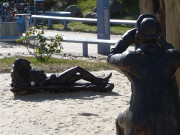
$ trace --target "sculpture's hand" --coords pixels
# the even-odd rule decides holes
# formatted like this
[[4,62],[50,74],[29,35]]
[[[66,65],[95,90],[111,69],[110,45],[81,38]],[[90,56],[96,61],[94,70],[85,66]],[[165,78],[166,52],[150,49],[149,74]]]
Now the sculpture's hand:
[[173,49],[175,48],[171,45],[173,44],[168,43],[164,38],[162,35],[158,41],[158,43],[163,49],[167,50],[169,49]]
[[123,35],[121,40],[120,40],[116,43],[115,48],[112,48],[111,53],[111,54],[115,54],[124,52],[131,44],[135,43],[135,41],[136,29],[134,28],[128,31]]
[[49,85],[47,84],[52,83],[55,81],[56,77],[55,73],[54,75],[53,73],[50,77],[45,80],[41,81],[40,81],[37,83],[41,86]]
[[50,80],[52,80],[56,78],[56,75],[54,74],[52,74],[49,79]]

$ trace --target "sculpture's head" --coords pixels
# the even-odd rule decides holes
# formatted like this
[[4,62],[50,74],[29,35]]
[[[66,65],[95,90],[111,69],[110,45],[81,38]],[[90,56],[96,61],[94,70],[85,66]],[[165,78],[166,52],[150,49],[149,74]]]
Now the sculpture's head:
[[160,38],[161,34],[161,28],[160,24],[155,16],[154,16],[150,14],[142,14],[142,16],[141,14],[137,20],[137,25],[136,27],[138,36],[142,39],[140,40],[143,40],[143,42],[149,42],[153,43],[158,42],[156,41]]
[[25,59],[19,58],[15,60],[17,61],[14,62],[13,69],[16,70],[20,70],[18,71],[23,70],[30,70],[31,68],[30,63],[31,62]]

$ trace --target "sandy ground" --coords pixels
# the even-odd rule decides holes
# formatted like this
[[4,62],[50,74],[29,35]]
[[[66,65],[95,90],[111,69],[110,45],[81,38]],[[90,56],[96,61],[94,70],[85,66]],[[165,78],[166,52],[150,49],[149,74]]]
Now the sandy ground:
[[82,92],[50,94],[45,93],[43,94],[35,94],[19,96],[14,96],[10,89],[11,78],[9,73],[0,74],[0,134],[3,135],[115,135],[115,120],[119,113],[125,109],[128,106],[131,92],[130,91],[130,84],[126,77],[116,71],[106,71],[91,72],[99,76],[106,75],[111,72],[114,73],[110,81],[114,83],[115,87],[112,92],[108,93],[92,92]]
[[[48,93],[40,94],[35,94],[20,96],[14,96],[10,90],[10,86],[11,80],[10,73],[1,73],[0,76],[0,135],[115,135],[115,120],[120,112],[124,110],[128,106],[131,93],[130,88],[130,83],[125,76],[113,70],[109,70],[107,71],[103,71],[91,72],[97,76],[101,76],[106,75],[112,72],[113,74],[110,82],[115,84],[115,87],[112,92],[108,93],[92,92],[79,92],[69,93],[47,94]],[[28,55],[26,48],[21,46],[2,43],[0,43],[0,58],[16,55]],[[75,51],[74,49],[73,52],[81,53],[81,49],[77,47],[81,46],[78,44]],[[67,45],[64,47],[67,52],[70,50],[68,47],[72,47],[72,45]],[[95,52],[93,46],[90,52],[94,55]]]

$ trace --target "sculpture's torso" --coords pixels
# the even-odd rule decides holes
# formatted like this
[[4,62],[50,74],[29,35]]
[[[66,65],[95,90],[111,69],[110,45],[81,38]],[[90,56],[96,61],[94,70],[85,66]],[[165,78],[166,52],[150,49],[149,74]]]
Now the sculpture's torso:
[[144,54],[140,52],[134,52],[130,53],[124,58],[127,65],[128,63],[127,69],[121,69],[122,72],[128,77],[132,84],[132,95],[131,99],[130,108],[133,114],[132,121],[141,127],[154,129],[154,133],[155,132],[164,126],[164,133],[168,132],[173,128],[177,128],[176,117],[177,117],[175,103],[174,95],[178,96],[176,92],[177,92],[174,75],[177,69],[175,65],[176,60],[175,55],[173,51],[165,51],[157,56],[159,57],[153,56],[149,56]]

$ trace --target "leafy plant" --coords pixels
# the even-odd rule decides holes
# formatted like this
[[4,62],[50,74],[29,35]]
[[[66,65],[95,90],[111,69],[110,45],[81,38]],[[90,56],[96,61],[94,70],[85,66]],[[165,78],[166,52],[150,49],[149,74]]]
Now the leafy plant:
[[[25,44],[27,48],[28,52],[37,58],[37,60],[42,61],[47,61],[52,55],[56,53],[60,53],[62,51],[62,47],[61,42],[63,39],[61,35],[57,35],[54,37],[50,37],[48,38],[44,36],[44,29],[39,30],[35,27],[31,27],[30,30],[25,32],[24,36],[20,37],[21,38],[16,41],[20,43],[25,43]],[[30,39],[34,39],[32,38],[36,37],[33,44],[31,48],[33,49],[30,49],[30,47],[27,41]]]

